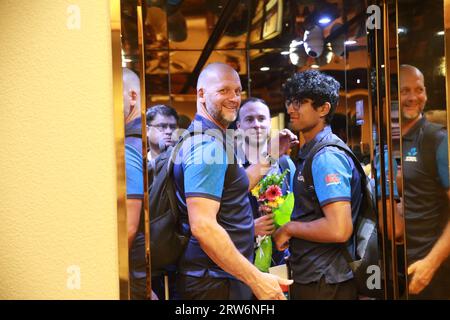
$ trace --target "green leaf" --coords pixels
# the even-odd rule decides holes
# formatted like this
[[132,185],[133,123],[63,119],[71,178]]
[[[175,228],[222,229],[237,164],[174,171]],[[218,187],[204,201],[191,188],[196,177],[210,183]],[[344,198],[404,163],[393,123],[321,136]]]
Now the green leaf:
[[254,264],[260,271],[264,272],[268,272],[271,265],[272,255],[272,240],[270,236],[269,236],[262,240],[262,241],[260,246],[256,249],[255,254],[255,260]]
[[294,194],[291,192],[285,196],[285,200],[278,208],[273,211],[274,215],[274,221],[276,228],[278,228],[290,221],[292,212],[294,207],[295,197],[294,199]]

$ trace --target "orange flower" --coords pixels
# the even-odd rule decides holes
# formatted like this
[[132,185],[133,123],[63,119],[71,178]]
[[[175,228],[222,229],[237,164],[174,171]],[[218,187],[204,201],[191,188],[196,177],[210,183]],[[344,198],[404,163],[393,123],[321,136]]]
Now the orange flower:
[[268,201],[276,201],[277,198],[281,196],[282,196],[282,192],[279,186],[275,185],[271,185],[266,191],[265,196]]

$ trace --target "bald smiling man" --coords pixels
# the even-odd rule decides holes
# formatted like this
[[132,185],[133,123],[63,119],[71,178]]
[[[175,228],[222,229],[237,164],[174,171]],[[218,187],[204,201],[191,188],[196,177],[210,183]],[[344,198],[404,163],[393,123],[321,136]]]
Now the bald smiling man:
[[400,69],[400,100],[402,119],[402,146],[403,194],[405,207],[406,241],[407,249],[410,299],[450,299],[450,263],[449,259],[450,247],[450,232],[448,200],[450,196],[449,185],[448,159],[447,144],[448,136],[446,131],[442,126],[428,122],[422,114],[427,101],[427,94],[422,72],[414,66],[402,65]]
[[[242,88],[238,73],[228,65],[220,63],[214,63],[207,66],[200,74],[197,86],[197,113],[188,131],[201,128],[203,139],[195,139],[189,148],[182,148],[174,167],[175,185],[180,208],[185,219],[185,227],[189,228],[192,234],[186,250],[182,256],[179,265],[179,274],[177,286],[182,299],[252,299],[252,293],[259,299],[285,299],[279,284],[290,284],[291,280],[285,280],[273,275],[260,272],[253,264],[253,242],[254,228],[252,212],[247,193],[270,168],[270,163],[256,163],[246,170],[236,161],[235,156],[227,157],[224,144],[219,137],[225,138],[225,129],[236,119],[240,105]],[[298,142],[296,136],[286,129],[277,137],[279,144],[279,152],[270,155],[276,158],[294,144]],[[204,131],[213,129],[219,139],[214,138]],[[220,161],[210,161],[209,157],[223,155]]]

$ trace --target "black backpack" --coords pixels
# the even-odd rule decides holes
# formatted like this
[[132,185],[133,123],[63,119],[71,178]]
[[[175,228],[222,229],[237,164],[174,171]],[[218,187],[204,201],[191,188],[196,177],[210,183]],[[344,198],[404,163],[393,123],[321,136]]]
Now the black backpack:
[[190,237],[189,231],[183,230],[181,220],[180,210],[177,203],[173,172],[174,164],[177,154],[186,138],[202,133],[189,131],[183,135],[174,147],[170,147],[150,163],[148,172],[149,178],[149,202],[151,265],[152,274],[157,274],[163,272],[167,266],[176,264],[186,247]]
[[[312,174],[312,162],[315,154],[325,147],[333,146],[345,151],[351,158],[361,177],[361,189],[363,193],[363,197],[358,215],[353,218],[353,233],[351,239],[342,249],[343,254],[350,267],[353,272],[357,285],[358,293],[364,296],[378,298],[382,297],[382,288],[369,288],[368,278],[373,274],[369,266],[381,266],[378,246],[377,221],[375,199],[370,184],[370,180],[366,175],[360,163],[354,154],[346,144],[340,140],[333,139],[317,143],[310,152],[305,162],[302,172],[308,191],[310,191],[316,199],[315,203],[317,204],[316,210],[321,210],[314,188]],[[349,250],[353,248],[354,260]]]

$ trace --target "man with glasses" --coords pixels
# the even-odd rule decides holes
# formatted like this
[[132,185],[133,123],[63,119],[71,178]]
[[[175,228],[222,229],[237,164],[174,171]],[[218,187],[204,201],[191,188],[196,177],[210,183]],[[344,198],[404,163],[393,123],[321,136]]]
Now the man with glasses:
[[[148,149],[147,159],[150,172],[156,158],[169,147],[175,145],[175,139],[173,138],[173,134],[178,127],[177,123],[178,119],[178,113],[172,108],[163,104],[150,107],[146,112]],[[169,297],[169,299],[173,299],[177,297],[175,286],[175,266],[169,266],[163,274],[152,272],[152,289],[159,299],[164,299],[165,295]],[[139,227],[141,239],[139,245],[143,251],[145,246],[143,218],[141,215],[141,222]],[[169,292],[165,292],[165,277],[167,277],[169,284]],[[149,186],[152,182],[152,174],[150,173],[149,176]]]
[[146,114],[147,124],[147,133],[149,150],[148,155],[148,159],[149,161],[153,160],[161,153],[166,150],[169,146],[173,146],[175,142],[173,139],[172,135],[177,128],[178,115],[174,109],[165,105],[156,105],[150,108],[149,108]]
[[290,295],[291,299],[357,299],[357,291],[353,274],[345,258],[343,250],[353,231],[352,219],[359,211],[362,199],[361,177],[351,157],[344,151],[336,147],[328,146],[321,149],[313,156],[311,167],[313,190],[305,182],[303,170],[306,160],[310,158],[310,153],[317,144],[329,140],[341,140],[331,132],[330,126],[339,98],[339,83],[331,77],[314,70],[297,73],[284,85],[287,110],[290,117],[290,124],[293,130],[301,132],[306,142],[300,150],[294,184],[295,203],[290,222],[277,230],[273,237],[279,250],[284,250],[289,246],[291,254],[290,261],[294,283],[291,287]]

